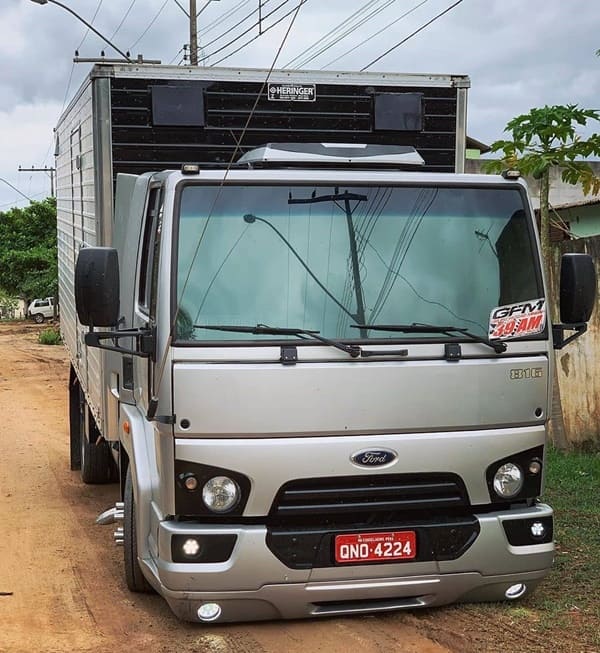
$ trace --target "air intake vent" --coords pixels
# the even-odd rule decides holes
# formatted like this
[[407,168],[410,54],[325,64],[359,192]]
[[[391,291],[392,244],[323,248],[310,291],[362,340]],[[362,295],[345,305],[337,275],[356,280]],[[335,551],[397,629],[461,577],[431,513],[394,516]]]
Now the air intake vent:
[[452,474],[412,474],[410,475],[378,475],[296,480],[283,485],[276,498],[271,511],[271,516],[277,518],[288,518],[324,515],[329,516],[365,513],[371,514],[384,512],[401,513],[408,511],[436,511],[469,506],[466,490],[460,478]]

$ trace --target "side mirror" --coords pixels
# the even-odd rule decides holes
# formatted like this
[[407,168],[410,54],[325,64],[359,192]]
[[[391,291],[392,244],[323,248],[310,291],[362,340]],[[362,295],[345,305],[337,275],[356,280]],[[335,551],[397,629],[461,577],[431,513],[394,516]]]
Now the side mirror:
[[560,278],[560,321],[565,324],[578,324],[585,323],[589,320],[594,306],[597,290],[595,269],[591,256],[579,253],[571,253],[562,255]]
[[112,248],[100,247],[88,247],[80,250],[75,269],[75,299],[77,314],[81,324],[90,327],[112,327],[118,323],[119,315],[119,270],[117,250]]

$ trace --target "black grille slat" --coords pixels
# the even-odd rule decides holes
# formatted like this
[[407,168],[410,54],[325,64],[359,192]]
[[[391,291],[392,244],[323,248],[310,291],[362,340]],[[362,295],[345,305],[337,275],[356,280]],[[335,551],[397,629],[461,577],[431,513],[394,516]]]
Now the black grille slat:
[[396,500],[369,502],[343,503],[297,505],[291,506],[280,506],[278,509],[278,515],[284,516],[291,515],[304,515],[317,513],[324,514],[333,514],[354,512],[367,509],[372,512],[389,511],[422,508],[438,508],[453,507],[462,505],[462,500],[459,496],[454,498]]
[[283,497],[284,501],[288,499],[292,500],[303,501],[314,499],[320,499],[329,496],[367,496],[398,492],[412,495],[419,494],[433,494],[438,493],[456,491],[456,485],[452,483],[437,483],[439,484],[417,485],[407,485],[393,484],[382,486],[374,486],[359,488],[354,487],[350,488],[327,488],[308,490],[285,490]]
[[280,489],[270,512],[273,517],[287,518],[326,515],[346,515],[350,513],[379,513],[383,512],[404,513],[417,510],[438,510],[469,507],[469,502],[464,485],[458,476],[451,474],[432,474],[418,475],[409,474],[405,475],[384,475],[297,480],[287,483]]

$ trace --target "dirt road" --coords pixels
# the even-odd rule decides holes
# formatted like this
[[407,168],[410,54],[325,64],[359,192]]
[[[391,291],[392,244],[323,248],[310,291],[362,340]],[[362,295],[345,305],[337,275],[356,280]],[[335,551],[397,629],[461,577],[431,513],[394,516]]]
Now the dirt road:
[[[42,346],[36,343],[40,326],[0,323],[0,653],[43,652],[113,652],[118,651],[240,653],[384,652],[405,653],[461,653],[502,650],[501,635],[507,624],[482,623],[459,607],[418,613],[397,613],[367,617],[206,627],[180,622],[172,615],[166,603],[157,596],[132,595],[126,588],[122,572],[122,550],[112,544],[112,526],[94,526],[94,518],[117,499],[117,486],[84,486],[77,473],[69,471],[67,424],[67,361],[63,346]],[[539,650],[535,641],[520,638],[520,651]]]

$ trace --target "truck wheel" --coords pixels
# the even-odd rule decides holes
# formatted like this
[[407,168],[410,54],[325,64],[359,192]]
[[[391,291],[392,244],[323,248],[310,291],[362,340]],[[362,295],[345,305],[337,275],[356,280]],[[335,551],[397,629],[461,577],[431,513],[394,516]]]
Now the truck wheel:
[[138,560],[136,514],[131,468],[129,467],[127,471],[124,496],[124,518],[123,522],[124,550],[124,562],[126,583],[128,587],[132,592],[141,593],[150,593],[154,591],[150,584],[143,575]]
[[[81,443],[81,475],[82,481],[86,484],[102,484],[111,482],[113,476],[112,471],[112,461],[108,443],[104,440],[90,442],[86,433],[82,432],[80,441]],[[88,414],[88,419],[93,420],[92,416]]]
[[37,313],[32,316],[35,323],[40,324],[41,324],[44,322],[44,318],[43,314],[39,313]]
[[70,470],[80,470],[82,481],[86,484],[103,484],[112,481],[114,476],[114,465],[108,443],[101,438],[93,417],[88,407],[78,379],[72,366],[70,373],[69,392],[70,450]]

